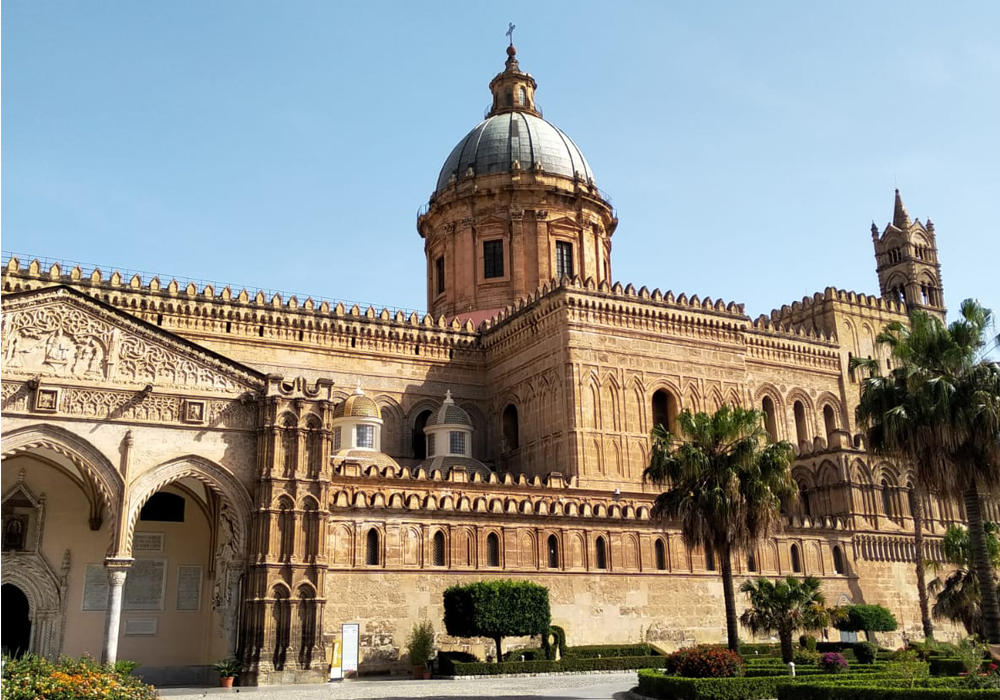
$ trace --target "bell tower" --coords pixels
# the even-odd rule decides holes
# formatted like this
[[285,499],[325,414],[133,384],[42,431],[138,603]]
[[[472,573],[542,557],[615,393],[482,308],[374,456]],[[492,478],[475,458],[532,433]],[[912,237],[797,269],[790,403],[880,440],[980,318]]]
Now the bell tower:
[[944,321],[946,310],[943,297],[943,287],[934,226],[928,218],[926,225],[918,219],[911,220],[898,190],[896,188],[893,218],[880,235],[874,222],[871,229],[881,293],[884,298],[905,303],[908,309],[920,309],[938,316]]
[[611,279],[611,238],[618,222],[608,197],[597,188],[591,169],[579,148],[566,134],[544,119],[535,99],[536,79],[520,69],[514,44],[507,46],[505,67],[489,84],[492,99],[481,122],[458,143],[445,161],[428,204],[418,216],[417,229],[423,239],[427,266],[427,307],[432,314],[481,321],[530,294],[549,281],[569,277],[600,284]]

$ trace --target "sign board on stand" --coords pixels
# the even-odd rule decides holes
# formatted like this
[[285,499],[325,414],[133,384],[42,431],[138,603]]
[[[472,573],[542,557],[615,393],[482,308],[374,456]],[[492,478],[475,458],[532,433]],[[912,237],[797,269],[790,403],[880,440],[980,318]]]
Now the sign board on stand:
[[327,661],[330,665],[330,669],[329,680],[343,680],[342,657],[342,643],[340,639],[335,639],[330,646],[327,647]]
[[355,623],[342,625],[342,661],[341,665],[343,678],[356,678],[358,674],[359,654],[359,624]]

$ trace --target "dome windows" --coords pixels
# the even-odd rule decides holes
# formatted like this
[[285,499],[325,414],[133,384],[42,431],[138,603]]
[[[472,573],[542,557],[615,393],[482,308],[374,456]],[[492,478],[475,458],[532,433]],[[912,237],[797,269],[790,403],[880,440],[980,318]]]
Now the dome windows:
[[352,395],[336,406],[333,412],[332,430],[333,436],[334,452],[361,450],[376,452],[381,452],[381,435],[382,421],[379,408],[373,400],[365,395],[359,384]]

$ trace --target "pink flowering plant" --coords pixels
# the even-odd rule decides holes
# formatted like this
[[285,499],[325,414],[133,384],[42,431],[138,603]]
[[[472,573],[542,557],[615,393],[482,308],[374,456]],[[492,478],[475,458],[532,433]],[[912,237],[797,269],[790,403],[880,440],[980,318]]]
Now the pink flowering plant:
[[827,652],[822,654],[819,660],[819,667],[826,672],[831,673],[840,673],[848,670],[849,665],[844,656],[836,652]]

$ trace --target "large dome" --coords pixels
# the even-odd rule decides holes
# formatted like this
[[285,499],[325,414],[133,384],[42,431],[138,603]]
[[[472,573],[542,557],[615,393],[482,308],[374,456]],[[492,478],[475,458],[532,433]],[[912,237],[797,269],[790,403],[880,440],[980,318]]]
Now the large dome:
[[540,166],[543,171],[571,178],[578,176],[587,181],[593,181],[593,174],[581,151],[569,137],[556,127],[543,119],[522,110],[492,115],[480,123],[454,148],[442,167],[437,184],[436,193],[447,187],[452,176],[461,179],[471,166],[475,175],[510,171],[515,160],[525,171]]

